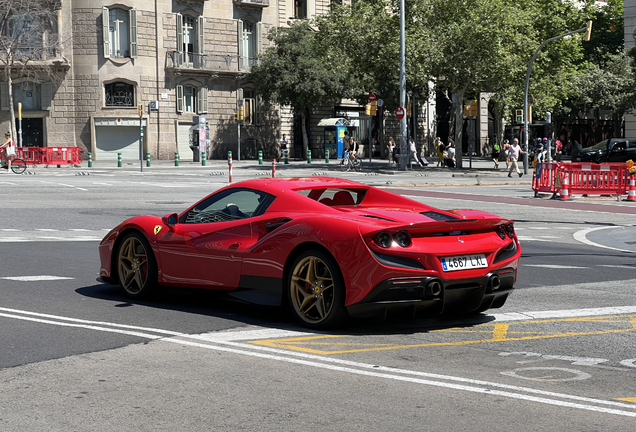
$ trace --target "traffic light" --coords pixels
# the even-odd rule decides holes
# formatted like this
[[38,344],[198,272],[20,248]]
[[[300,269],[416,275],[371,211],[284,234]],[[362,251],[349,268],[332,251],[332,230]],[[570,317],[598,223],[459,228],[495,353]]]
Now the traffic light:
[[371,110],[371,104],[366,104],[365,107],[365,114],[368,115],[372,115],[370,114]]
[[238,111],[235,111],[233,115],[234,121],[235,122],[239,121],[238,120]]
[[523,121],[523,110],[521,109],[516,109],[515,112],[515,122],[518,123],[522,123]]
[[375,101],[371,101],[370,106],[370,114],[371,116],[375,116],[376,115],[377,107],[377,100],[373,100]]
[[239,121],[243,121],[244,119],[244,108],[245,107],[241,106],[238,111],[238,119]]
[[138,109],[139,117],[142,117],[143,113],[143,106],[142,104],[138,104]]
[[528,107],[528,123],[532,123],[532,104],[529,104]]
[[471,117],[477,117],[478,115],[478,101],[476,100],[471,100],[470,105]]
[[470,105],[464,105],[464,117],[470,117],[471,112],[470,111]]
[[592,24],[592,20],[589,20],[586,24],[586,29],[585,34],[584,41],[590,41],[591,36]]
[[407,116],[411,116],[412,114],[412,103],[413,102],[409,101],[407,107],[406,114]]

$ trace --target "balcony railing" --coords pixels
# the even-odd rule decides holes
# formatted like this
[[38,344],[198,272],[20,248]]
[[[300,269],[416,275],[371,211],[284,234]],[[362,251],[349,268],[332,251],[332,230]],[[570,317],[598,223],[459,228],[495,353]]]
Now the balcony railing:
[[269,0],[234,0],[235,5],[244,6],[265,7],[269,7]]
[[244,57],[240,58],[236,55],[204,54],[199,54],[177,51],[173,51],[168,54],[172,64],[168,64],[168,69],[179,70],[185,70],[189,69],[204,72],[227,74],[244,73],[249,71],[252,65],[256,63],[256,59]]

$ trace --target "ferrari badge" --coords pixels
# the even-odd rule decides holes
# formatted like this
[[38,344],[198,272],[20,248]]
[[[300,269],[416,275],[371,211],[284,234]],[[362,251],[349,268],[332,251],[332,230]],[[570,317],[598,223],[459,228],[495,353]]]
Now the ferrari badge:
[[156,225],[154,228],[154,234],[156,235],[161,231],[162,227],[161,225]]

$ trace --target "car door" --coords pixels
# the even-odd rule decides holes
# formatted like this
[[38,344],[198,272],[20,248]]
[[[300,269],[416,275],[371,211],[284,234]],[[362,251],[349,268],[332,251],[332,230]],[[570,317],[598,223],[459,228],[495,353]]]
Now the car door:
[[624,161],[631,160],[635,162],[636,162],[636,141],[632,140],[631,140],[627,142],[627,153],[626,158],[628,158]]
[[176,225],[167,228],[162,236],[158,237],[156,246],[161,264],[161,280],[168,285],[199,287],[227,290],[236,289],[240,279],[244,251],[251,243],[252,232],[251,219],[257,212],[265,194],[259,191],[237,188],[222,191],[210,197],[183,214]]
[[627,145],[627,141],[617,141],[612,143],[608,153],[607,162],[623,162],[627,160],[627,152],[628,154]]

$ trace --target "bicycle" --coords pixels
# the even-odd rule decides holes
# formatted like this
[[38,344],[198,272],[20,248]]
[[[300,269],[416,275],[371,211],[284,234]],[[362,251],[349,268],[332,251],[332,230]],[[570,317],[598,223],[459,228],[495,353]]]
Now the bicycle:
[[[25,171],[27,166],[25,161],[22,159],[11,155],[11,170],[16,174],[21,174]],[[0,155],[0,168],[8,169],[8,165],[6,162],[7,158],[6,153],[2,152]]]
[[352,169],[355,171],[361,171],[362,166],[362,162],[361,158],[356,155],[355,157],[351,156],[349,151],[345,151],[344,157],[342,159],[340,163],[341,170],[347,172]]

